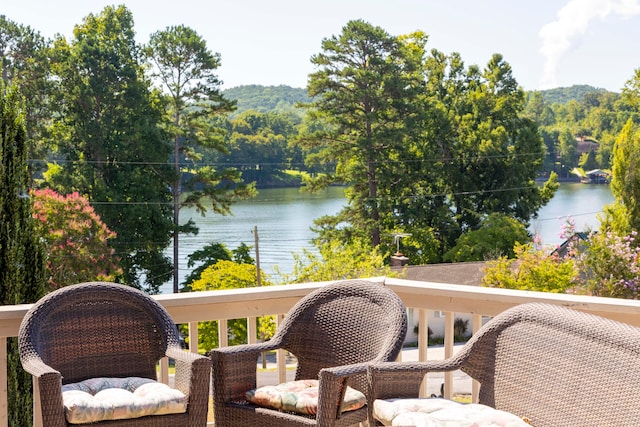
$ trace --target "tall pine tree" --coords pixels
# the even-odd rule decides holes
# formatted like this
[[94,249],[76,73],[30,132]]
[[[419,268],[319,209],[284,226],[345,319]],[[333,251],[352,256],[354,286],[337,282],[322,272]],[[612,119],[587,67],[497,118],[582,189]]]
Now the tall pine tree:
[[[19,93],[15,87],[6,88],[0,81],[0,271],[0,304],[7,305],[32,303],[44,295],[44,255],[35,232],[28,189],[29,177],[26,160],[26,132],[24,124],[25,118]],[[32,379],[20,366],[17,338],[9,338],[7,345],[8,417],[10,426],[32,426]]]

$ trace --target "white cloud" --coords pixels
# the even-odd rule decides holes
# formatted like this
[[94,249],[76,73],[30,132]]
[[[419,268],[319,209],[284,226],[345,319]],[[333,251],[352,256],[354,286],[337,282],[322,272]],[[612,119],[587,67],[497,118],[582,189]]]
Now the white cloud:
[[541,89],[557,87],[557,74],[559,63],[564,55],[575,45],[577,40],[586,32],[591,22],[596,18],[604,19],[612,14],[624,17],[640,14],[640,5],[639,0],[571,0],[558,11],[556,20],[545,25],[539,32],[542,43],[540,50],[545,60],[542,78],[540,84]]

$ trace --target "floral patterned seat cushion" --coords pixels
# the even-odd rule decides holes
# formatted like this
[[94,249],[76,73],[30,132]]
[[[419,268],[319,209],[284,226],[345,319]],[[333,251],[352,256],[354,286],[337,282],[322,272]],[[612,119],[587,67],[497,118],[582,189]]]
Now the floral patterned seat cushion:
[[373,401],[373,412],[376,419],[386,426],[444,427],[531,427],[527,419],[507,412],[498,410],[482,404],[465,404],[440,398],[427,398],[423,399],[392,399],[386,400],[378,399]]
[[67,421],[72,424],[81,424],[108,420],[129,419],[152,415],[160,415],[186,412],[188,402],[185,394],[164,384],[147,378],[133,377],[129,378],[95,378],[76,383],[63,385],[63,399]]
[[[294,412],[307,415],[313,415],[317,414],[319,387],[319,380],[298,380],[288,382],[273,386],[265,386],[246,392],[246,400],[254,404],[288,412]],[[344,400],[341,406],[341,412],[356,410],[364,406],[366,402],[366,398],[363,393],[348,386],[345,395]]]

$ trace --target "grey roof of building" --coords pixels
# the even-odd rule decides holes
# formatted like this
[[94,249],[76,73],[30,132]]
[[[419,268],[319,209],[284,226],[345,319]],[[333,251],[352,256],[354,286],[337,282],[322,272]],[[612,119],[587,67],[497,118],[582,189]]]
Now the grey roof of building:
[[403,267],[399,267],[398,270],[404,270],[406,275],[404,276],[407,280],[411,280],[465,285],[480,286],[483,275],[483,269],[486,262],[459,262],[457,263],[447,263],[420,265],[407,265]]

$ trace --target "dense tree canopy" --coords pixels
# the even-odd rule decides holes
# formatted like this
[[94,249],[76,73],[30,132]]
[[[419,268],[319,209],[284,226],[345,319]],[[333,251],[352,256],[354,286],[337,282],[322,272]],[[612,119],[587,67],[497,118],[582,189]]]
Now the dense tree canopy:
[[111,245],[121,260],[123,272],[122,281],[155,292],[171,276],[171,264],[163,253],[173,231],[170,200],[171,196],[166,183],[171,180],[171,170],[167,162],[171,147],[160,127],[162,112],[160,101],[145,77],[139,48],[134,39],[133,20],[130,11],[122,6],[105,8],[99,15],[89,15],[81,25],[76,26],[73,40],[68,41],[60,36],[55,42],[52,68],[58,82],[55,92],[56,119],[54,129],[58,161],[50,165],[46,175],[47,183],[63,195],[74,191],[87,196],[91,204],[110,229],[118,234]]
[[322,185],[337,182],[346,183],[349,206],[336,216],[322,219],[317,223],[326,241],[338,238],[346,241],[364,231],[374,247],[382,243],[389,245],[394,232],[401,231],[412,235],[405,242],[412,262],[439,261],[460,235],[477,227],[483,214],[497,212],[514,217],[525,224],[554,193],[555,182],[539,188],[534,181],[542,167],[544,148],[535,122],[524,116],[525,97],[512,75],[511,68],[500,55],[495,55],[482,71],[477,66],[466,67],[458,54],[446,55],[434,50],[428,54],[425,48],[427,36],[420,32],[397,38],[363,21],[352,21],[345,26],[341,34],[323,41],[323,51],[312,59],[318,70],[310,75],[308,89],[314,100],[311,105],[313,117],[325,124],[303,140],[306,146],[319,150],[310,159],[335,164],[334,174],[319,177],[311,184]]
[[274,187],[285,180],[286,170],[300,168],[300,164],[293,164],[300,155],[295,147],[288,142],[296,136],[298,119],[287,114],[274,112],[260,113],[249,109],[229,120],[228,150],[229,154],[218,156],[219,161],[236,168],[242,173],[242,177],[245,182],[254,182],[258,188]]
[[[28,158],[35,159],[43,159],[48,152],[45,140],[51,114],[49,106],[49,99],[51,83],[48,78],[49,68],[49,44],[37,31],[27,26],[17,24],[0,14],[0,75],[5,85],[11,84],[17,87],[24,98],[24,108]],[[41,161],[30,164],[32,175],[41,170],[44,165]]]
[[280,113],[290,113],[302,115],[303,111],[296,106],[302,103],[308,103],[310,99],[305,88],[295,88],[284,85],[274,86],[252,85],[243,85],[223,90],[222,93],[226,98],[236,101],[237,109],[230,115],[232,117],[249,110],[265,113],[275,112]]

